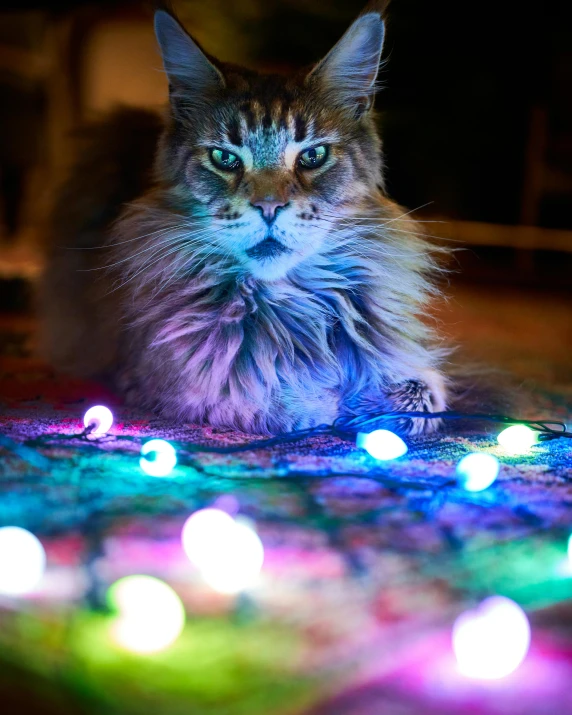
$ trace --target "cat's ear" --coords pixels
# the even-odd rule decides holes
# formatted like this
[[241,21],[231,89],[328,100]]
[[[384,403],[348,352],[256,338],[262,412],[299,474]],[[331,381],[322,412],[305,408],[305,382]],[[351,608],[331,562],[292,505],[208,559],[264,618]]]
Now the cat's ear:
[[384,23],[380,13],[375,11],[361,15],[350,27],[334,47],[316,66],[309,74],[307,80],[318,85],[330,101],[349,110],[358,117],[371,107],[376,88],[376,83],[384,37]]
[[203,101],[224,87],[224,79],[222,74],[208,58],[198,45],[172,15],[163,10],[157,10],[154,17],[155,34],[161,51],[164,67],[168,77],[172,102],[179,98],[190,104]]

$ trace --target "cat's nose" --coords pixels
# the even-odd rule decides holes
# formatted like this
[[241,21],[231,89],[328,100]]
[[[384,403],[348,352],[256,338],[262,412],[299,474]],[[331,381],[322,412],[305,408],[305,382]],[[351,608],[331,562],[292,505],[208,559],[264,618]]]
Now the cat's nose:
[[276,199],[264,199],[262,200],[255,200],[251,202],[252,206],[260,210],[262,217],[267,224],[271,224],[275,219],[279,211],[289,205],[289,202]]

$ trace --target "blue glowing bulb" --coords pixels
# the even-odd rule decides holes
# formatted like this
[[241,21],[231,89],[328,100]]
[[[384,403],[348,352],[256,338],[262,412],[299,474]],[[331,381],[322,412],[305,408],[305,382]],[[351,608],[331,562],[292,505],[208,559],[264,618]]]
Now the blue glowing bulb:
[[513,425],[505,429],[498,435],[497,440],[500,445],[510,454],[517,455],[527,453],[530,449],[538,440],[538,433],[525,425],[517,424],[519,425]]
[[460,615],[455,622],[452,635],[452,644],[459,671],[467,677],[484,680],[500,679],[512,673],[522,662],[526,656],[530,643],[530,627],[526,614],[516,603],[505,597],[493,596],[482,602],[476,609],[468,611]]
[[379,429],[369,433],[358,433],[356,439],[356,445],[366,451],[376,459],[385,461],[395,459],[405,454],[408,448],[404,441],[396,434],[388,430],[383,429]]
[[458,464],[456,470],[459,483],[468,491],[473,492],[481,491],[489,487],[495,480],[499,472],[500,464],[497,458],[492,455],[484,453],[471,453],[462,458]]
[[143,471],[150,476],[159,477],[165,477],[169,475],[177,464],[177,456],[174,447],[167,441],[160,439],[152,439],[142,445],[140,461],[140,466]]

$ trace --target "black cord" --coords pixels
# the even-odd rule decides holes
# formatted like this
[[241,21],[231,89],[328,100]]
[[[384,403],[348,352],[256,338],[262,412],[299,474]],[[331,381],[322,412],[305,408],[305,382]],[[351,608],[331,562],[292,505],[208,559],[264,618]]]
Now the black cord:
[[565,423],[555,420],[529,420],[514,418],[509,416],[479,413],[462,413],[451,411],[437,412],[433,413],[425,412],[396,411],[374,413],[347,418],[343,416],[337,419],[332,426],[336,431],[345,430],[354,433],[361,431],[366,431],[366,428],[372,429],[376,424],[384,421],[407,418],[454,420],[485,421],[510,425],[523,425],[541,433],[540,440],[546,440],[561,437],[572,438],[572,432],[567,431],[567,427]]
[[566,423],[554,420],[525,420],[503,415],[496,415],[475,413],[471,414],[449,411],[432,413],[404,411],[372,413],[350,417],[341,416],[330,425],[320,425],[316,427],[282,434],[266,439],[234,445],[221,446],[192,444],[187,446],[188,451],[195,453],[200,452],[222,454],[230,454],[268,448],[278,445],[297,442],[314,436],[325,435],[334,436],[353,441],[358,432],[371,431],[385,423],[406,418],[453,420],[485,421],[508,425],[524,425],[540,433],[539,440],[546,441],[561,437],[572,438],[572,432],[567,431]]
[[[188,443],[184,445],[185,452],[194,453],[232,454],[255,450],[266,449],[279,445],[293,443],[317,436],[326,435],[338,437],[345,440],[354,441],[358,432],[367,432],[397,420],[412,419],[462,420],[480,422],[484,421],[507,425],[524,425],[540,433],[538,441],[547,441],[562,437],[572,439],[572,432],[568,431],[565,423],[557,420],[525,420],[502,415],[447,411],[434,413],[399,410],[339,417],[330,425],[324,424],[313,427],[281,434],[265,439],[230,445]],[[133,442],[133,437],[109,435],[88,439],[96,425],[92,424],[76,435],[64,435],[64,439],[79,439],[93,443],[126,439]],[[27,461],[33,461],[28,453],[15,442],[1,435],[0,446],[12,451]]]

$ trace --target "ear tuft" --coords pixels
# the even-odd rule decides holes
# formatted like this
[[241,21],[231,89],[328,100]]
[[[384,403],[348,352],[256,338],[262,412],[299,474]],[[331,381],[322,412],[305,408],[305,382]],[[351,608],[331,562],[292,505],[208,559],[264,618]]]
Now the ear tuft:
[[308,77],[308,81],[318,84],[330,101],[347,108],[357,115],[370,108],[375,93],[377,77],[384,36],[384,25],[381,15],[377,12],[369,12],[359,17],[350,27],[329,53],[317,64]]
[[224,79],[221,73],[207,57],[197,44],[187,33],[174,17],[164,10],[157,10],[154,17],[155,34],[161,51],[164,67],[169,79],[172,96],[183,95],[188,100],[204,98],[224,86]]

